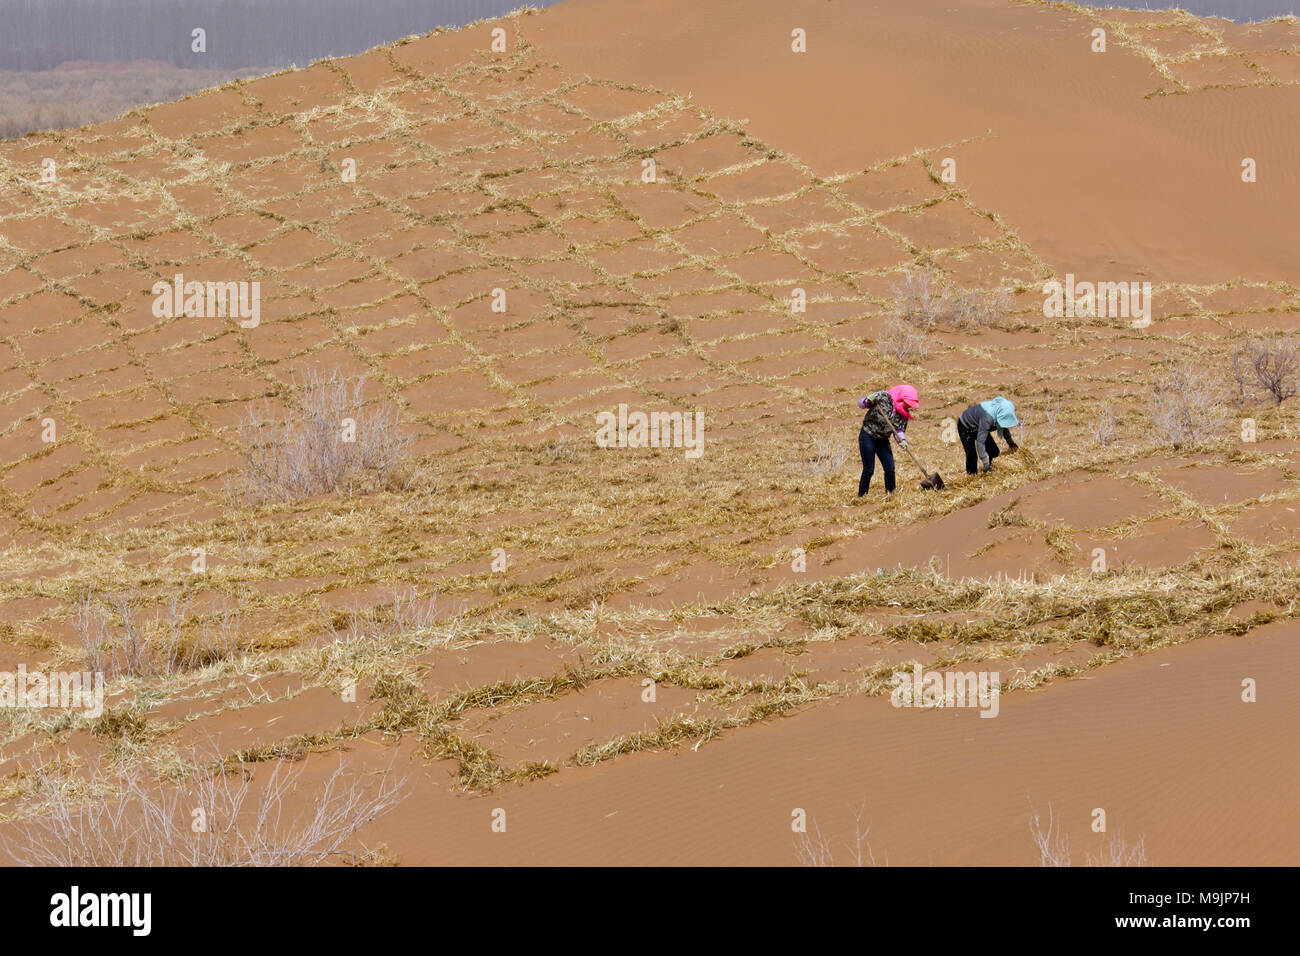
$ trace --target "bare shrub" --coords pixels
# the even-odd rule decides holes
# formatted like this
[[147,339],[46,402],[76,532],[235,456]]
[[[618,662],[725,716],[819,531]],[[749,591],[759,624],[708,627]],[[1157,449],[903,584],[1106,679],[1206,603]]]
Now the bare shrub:
[[1107,446],[1113,442],[1116,428],[1113,416],[1102,411],[1093,421],[1092,426],[1093,439],[1099,446]]
[[802,473],[816,477],[831,474],[843,466],[848,459],[849,449],[844,440],[828,434],[816,437],[812,450],[808,455],[790,462],[791,467]]
[[1058,430],[1058,422],[1061,408],[1061,404],[1059,396],[1051,395],[1045,402],[1042,409],[1044,419],[1048,427],[1050,437],[1056,437]]
[[407,634],[428,628],[435,623],[437,599],[436,594],[424,599],[420,599],[414,587],[391,590],[388,601],[368,609],[352,609],[343,627],[330,624],[334,641],[352,641],[370,638]]
[[542,447],[543,454],[549,464],[555,464],[561,462],[571,462],[577,460],[577,449],[575,444],[569,436],[565,435],[546,441]]
[[1024,438],[1032,429],[1036,435],[1038,429],[1046,427],[1049,437],[1057,437],[1061,403],[1059,396],[1049,395],[1042,401],[1027,405],[1021,411],[1021,406],[1017,406],[1020,421],[1019,430],[1019,441],[1023,442]]
[[201,668],[234,656],[240,649],[238,637],[239,611],[233,606],[226,606],[214,619],[200,622],[194,627],[187,627],[190,610],[190,600],[183,594],[175,594],[162,606],[148,613],[138,592],[120,592],[101,599],[89,594],[79,603],[73,619],[74,631],[83,649],[85,666],[92,671],[103,673],[106,679],[123,676],[155,676]]
[[1235,349],[1232,358],[1232,370],[1241,403],[1245,405],[1254,389],[1260,389],[1278,405],[1300,393],[1300,351],[1294,339],[1282,335],[1269,338],[1261,337],[1250,339],[1246,344]]
[[899,316],[892,316],[886,319],[877,341],[881,354],[907,364],[916,364],[924,361],[929,357],[931,344],[924,327]]
[[979,328],[992,323],[1010,305],[1010,294],[1003,286],[993,290],[963,290],[950,283],[933,269],[918,269],[905,271],[902,282],[892,287],[895,297],[894,314],[903,321],[927,332],[941,324],[957,329]]
[[1114,834],[1107,833],[1103,835],[1102,846],[1097,853],[1090,852],[1085,855],[1086,865],[1093,867],[1143,867],[1148,865],[1144,838],[1140,837],[1134,844],[1129,845],[1121,829]]
[[[805,832],[797,834],[795,840],[795,855],[801,865],[807,867],[831,867],[836,865],[834,848],[830,838],[823,837],[815,819],[812,833]],[[870,827],[864,828],[862,824],[863,813],[861,809],[854,813],[854,832],[852,837],[844,840],[843,845],[848,850],[849,865],[860,867],[878,865],[868,838]]]
[[[1061,831],[1059,822],[1049,802],[1047,821],[1042,821],[1038,812],[1033,810],[1030,820],[1030,832],[1040,853],[1040,865],[1046,867],[1067,867],[1072,865],[1068,836]],[[1139,867],[1148,865],[1143,837],[1131,845],[1126,841],[1122,830],[1114,834],[1107,833],[1103,835],[1101,848],[1095,853],[1089,852],[1085,858],[1086,865],[1093,867]]]
[[1149,413],[1155,438],[1162,445],[1177,448],[1185,446],[1202,444],[1222,431],[1228,418],[1220,384],[1207,372],[1189,361],[1174,367],[1156,384]]
[[933,329],[948,309],[948,297],[946,285],[939,274],[929,269],[905,270],[903,280],[892,287],[895,297],[894,315],[909,324],[925,331]]
[[1062,832],[1050,802],[1048,808],[1048,817],[1046,823],[1042,822],[1038,811],[1033,811],[1030,821],[1031,834],[1040,853],[1040,865],[1046,867],[1063,867],[1071,865],[1068,835]]
[[244,494],[254,503],[294,501],[329,492],[359,493],[401,487],[411,438],[402,431],[395,406],[366,406],[363,400],[364,376],[349,386],[337,368],[326,377],[313,369],[305,373],[303,383],[297,386],[299,419],[279,424],[271,423],[266,415],[252,410],[240,430],[248,459]]
[[1246,349],[1239,347],[1233,351],[1231,358],[1231,372],[1236,391],[1236,400],[1239,405],[1244,406],[1250,403],[1255,383],[1253,372],[1246,360]]
[[[34,774],[34,799],[40,801],[35,813],[0,830],[5,851],[15,864],[31,866],[311,866],[348,858],[347,848],[361,827],[392,809],[405,797],[403,781],[392,779],[390,767],[377,777],[346,779],[341,756],[339,766],[317,789],[316,797],[295,810],[285,803],[305,803],[300,796],[286,801],[302,788],[302,768],[294,769],[286,759],[270,763],[225,767],[172,787],[147,785],[126,766],[119,767],[115,779],[94,779],[89,786],[43,767]],[[80,803],[75,795],[101,791],[115,783],[115,796]],[[204,832],[192,832],[196,809],[203,809]]]
[[816,830],[815,835],[806,832],[795,835],[795,855],[801,865],[807,867],[825,867],[834,866],[834,854],[829,839],[822,837],[819,828],[814,824]]
[[990,324],[1002,313],[1006,311],[1010,304],[1010,294],[1004,287],[990,290],[960,290],[953,293],[949,322],[954,328],[961,329],[979,328]]

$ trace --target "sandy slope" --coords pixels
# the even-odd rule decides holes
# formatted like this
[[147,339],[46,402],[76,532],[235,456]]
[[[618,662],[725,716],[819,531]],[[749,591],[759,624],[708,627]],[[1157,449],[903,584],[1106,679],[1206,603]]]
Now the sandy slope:
[[[693,750],[637,755],[615,765],[482,796],[407,804],[374,828],[374,837],[408,849],[411,863],[673,864],[796,865],[796,837],[791,830],[792,810],[803,808],[832,849],[837,865],[852,865],[856,810],[880,865],[1037,865],[1040,857],[1029,828],[1033,810],[1045,824],[1049,807],[1062,819],[1075,866],[1104,851],[1105,837],[1088,829],[1094,808],[1104,808],[1109,837],[1133,845],[1140,836],[1155,865],[1288,865],[1300,855],[1300,838],[1288,817],[1300,770],[1279,751],[1300,714],[1289,688],[1300,676],[1300,631],[1290,622],[1235,640],[1210,639],[1108,668],[1093,678],[1007,700],[996,719],[981,719],[974,710],[925,711],[891,707],[885,698],[857,698],[809,710]],[[1254,677],[1260,688],[1258,703],[1241,702],[1241,680]],[[508,814],[505,833],[491,832],[491,813],[501,807]]]
[[[1153,281],[1214,282],[1236,278],[1299,278],[1291,237],[1300,212],[1300,131],[1291,120],[1300,109],[1300,87],[1267,87],[1259,69],[1206,77],[1192,71],[1202,61],[1169,64],[1163,76],[1146,54],[1151,35],[1134,30],[1131,44],[1118,37],[1119,15],[992,0],[952,3],[948,0],[789,3],[773,0],[728,5],[671,0],[656,5],[651,30],[638,10],[595,0],[571,0],[541,15],[530,32],[542,49],[570,68],[687,93],[726,115],[749,118],[751,133],[798,156],[821,176],[854,171],[921,149],[957,159],[959,182],[984,207],[993,209],[1059,273],[1149,276]],[[1225,35],[1227,62],[1246,47],[1241,37],[1266,32],[1212,21]],[[1184,28],[1155,34],[1186,37],[1189,49],[1219,50],[1222,45]],[[1104,55],[1090,52],[1091,29],[1110,22],[1111,44]],[[1240,182],[1240,161],[1249,155],[1266,171],[1249,187]],[[810,43],[804,56],[790,53],[789,34],[795,26],[806,29]],[[1196,95],[1146,97],[1148,93],[1181,89],[1199,90]],[[1215,81],[1242,84],[1230,90],[1200,88]],[[1152,13],[1150,22],[1172,21],[1170,14]]]
[[[106,758],[161,772],[222,757],[251,763],[307,754],[313,785],[341,747],[356,772],[382,770],[396,753],[414,798],[370,833],[409,862],[794,862],[789,809],[803,805],[834,841],[850,827],[846,807],[865,805],[875,847],[896,863],[1034,862],[1027,802],[1065,812],[1078,858],[1089,848],[1080,815],[1102,805],[1156,863],[1293,861],[1297,837],[1280,805],[1294,783],[1295,715],[1282,686],[1294,669],[1300,467],[1293,404],[1232,406],[1227,439],[1206,450],[1156,448],[1145,414],[1154,378],[1173,360],[1221,371],[1242,334],[1294,328],[1300,297],[1294,284],[1296,30],[998,2],[661,4],[572,1],[505,21],[510,51],[489,53],[491,22],[204,94],[79,131],[0,143],[0,659],[6,669],[80,666],[85,600],[123,592],[157,633],[225,634],[237,649],[192,672],[112,685],[106,723],[10,713],[0,759],[5,808],[32,796],[31,767],[58,758],[76,775]],[[415,439],[417,474],[401,489],[259,508],[242,499],[240,422],[254,407],[285,415],[302,371],[337,367],[395,406]],[[858,394],[906,376],[926,399],[912,440],[951,481],[943,496],[922,494],[907,471],[895,500],[853,499]],[[909,364],[882,356],[878,341],[903,271],[928,264],[967,288],[1013,287],[1009,308],[983,329],[935,332],[929,357]],[[879,693],[890,668],[911,663],[1000,671],[1010,683],[999,718],[894,710]],[[1067,273],[1158,282],[1153,325],[1042,317],[1040,282]],[[974,400],[1013,394],[1026,420],[1025,450],[970,480],[941,424]],[[708,453],[594,447],[592,416],[619,404],[703,411]],[[153,315],[150,288],[174,275],[263,283],[262,325],[249,329],[225,317]],[[1257,672],[1273,681],[1254,706],[1237,703],[1239,679]],[[1086,52],[1088,31],[1103,22],[1113,38],[1105,58]],[[1260,160],[1260,183],[1238,181],[1242,150]],[[488,834],[486,810],[509,810],[508,834]],[[809,29],[809,53],[788,52],[792,25]],[[957,158],[958,183],[940,182],[936,165]],[[41,160],[55,157],[58,184],[40,183]],[[1117,411],[1114,436],[1099,440],[1096,422]],[[1238,440],[1238,418],[1250,416],[1259,440]],[[654,157],[661,178],[642,183],[642,160]],[[505,314],[489,308],[494,288],[509,292]]]

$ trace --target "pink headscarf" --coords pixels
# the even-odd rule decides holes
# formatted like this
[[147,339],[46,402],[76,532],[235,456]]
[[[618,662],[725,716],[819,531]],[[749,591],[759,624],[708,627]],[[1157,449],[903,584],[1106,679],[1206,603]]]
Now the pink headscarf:
[[892,387],[887,391],[891,398],[895,411],[909,420],[913,418],[911,410],[919,407],[919,397],[916,389],[911,385],[904,383]]

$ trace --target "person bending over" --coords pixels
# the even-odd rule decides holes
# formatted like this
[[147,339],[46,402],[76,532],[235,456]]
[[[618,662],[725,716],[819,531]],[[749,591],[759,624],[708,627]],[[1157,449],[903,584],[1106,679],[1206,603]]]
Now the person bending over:
[[1019,424],[1013,403],[1000,395],[991,400],[971,405],[958,419],[958,436],[965,452],[965,465],[967,474],[974,475],[978,458],[980,472],[986,473],[992,470],[992,459],[999,455],[1000,451],[992,433],[996,428],[1006,443],[1008,454],[1018,448],[1008,429]]

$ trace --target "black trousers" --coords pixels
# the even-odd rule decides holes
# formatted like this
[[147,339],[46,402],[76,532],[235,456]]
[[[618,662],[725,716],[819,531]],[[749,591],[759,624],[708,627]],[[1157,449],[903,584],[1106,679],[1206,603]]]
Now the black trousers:
[[863,468],[859,482],[858,495],[860,497],[866,494],[874,472],[875,460],[878,458],[882,467],[886,493],[892,493],[895,489],[895,463],[889,438],[880,439],[871,435],[864,429],[859,430],[859,447]]
[[[965,469],[967,474],[973,475],[978,473],[977,432],[974,428],[970,428],[958,423],[958,435],[965,452]],[[994,439],[992,430],[986,435],[985,450],[991,463],[1001,453]]]

